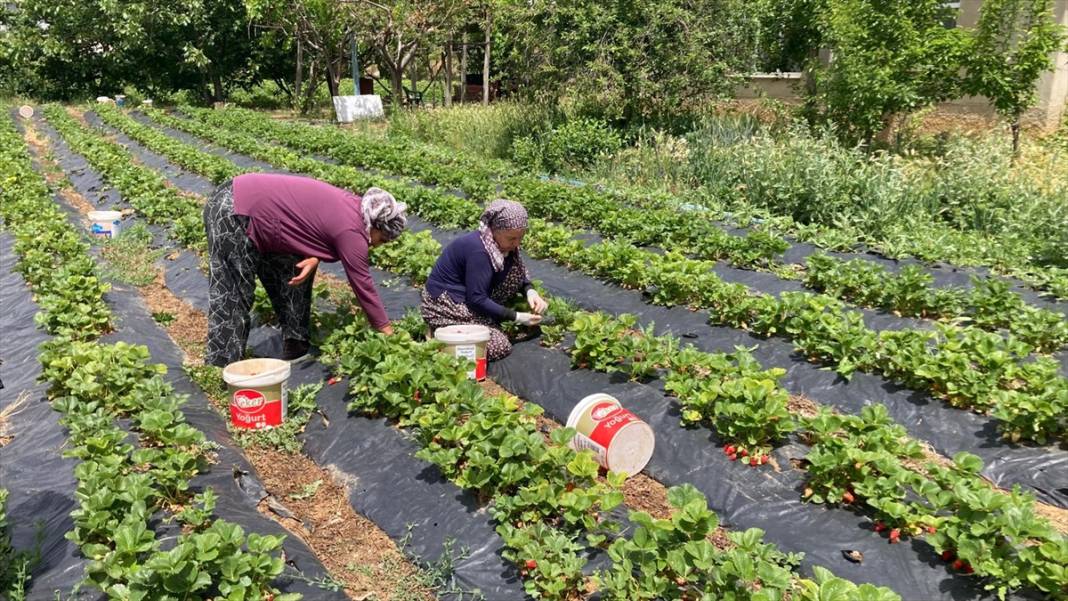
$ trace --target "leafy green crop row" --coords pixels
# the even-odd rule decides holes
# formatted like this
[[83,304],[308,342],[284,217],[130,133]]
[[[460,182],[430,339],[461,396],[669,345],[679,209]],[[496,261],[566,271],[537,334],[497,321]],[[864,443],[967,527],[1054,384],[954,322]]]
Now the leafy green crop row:
[[[93,264],[86,255],[88,248],[52,200],[43,179],[34,172],[26,150],[10,120],[0,125],[0,173],[3,183],[2,214],[5,226],[15,234],[20,270],[37,296],[61,289],[70,290],[69,302],[56,306],[42,303],[38,323],[57,336],[41,346],[42,379],[50,383],[49,396],[70,436],[65,455],[82,460],[75,469],[78,508],[73,511],[74,529],[67,535],[89,560],[86,579],[112,598],[131,599],[297,599],[298,595],[281,595],[270,583],[285,568],[279,553],[282,537],[245,534],[238,525],[213,519],[214,494],[208,489],[194,496],[188,481],[208,465],[212,446],[201,433],[185,423],[180,407],[184,401],[163,378],[164,366],[150,364],[147,348],[123,343],[101,344],[96,340],[108,322],[108,310],[102,299],[106,286],[69,285],[72,280],[96,281]],[[186,529],[166,549],[150,526],[163,508]],[[65,319],[61,326],[52,312],[89,311],[95,318],[77,330]],[[117,426],[118,418],[128,418],[133,436]]]
[[[807,293],[784,293],[780,299],[751,291],[743,285],[726,283],[713,273],[711,263],[671,253],[661,256],[620,241],[586,244],[575,239],[571,229],[534,220],[524,247],[531,254],[616,283],[624,287],[644,290],[656,304],[689,306],[708,310],[714,323],[747,329],[763,335],[784,334],[810,359],[834,366],[844,377],[859,369],[879,374],[918,390],[925,390],[955,406],[991,413],[1001,422],[1006,438],[1044,443],[1068,438],[1068,380],[1060,376],[1056,362],[1044,356],[1030,362],[1032,346],[1011,335],[1007,338],[976,328],[939,323],[936,331],[916,330],[877,333],[864,326],[861,313],[848,310],[843,303],[827,296]],[[353,169],[304,158],[288,150],[263,144],[253,136],[152,111],[153,118],[288,169],[309,173],[339,186],[358,190],[374,184],[387,187],[413,211],[443,227],[473,226],[481,209],[475,203],[448,194],[364,174]]]
[[227,159],[197,150],[153,128],[128,117],[117,107],[107,104],[94,105],[94,111],[108,124],[167,158],[179,166],[202,175],[216,183],[220,183],[236,176],[245,171]]
[[879,374],[917,390],[925,390],[953,405],[990,413],[999,420],[1006,436],[1012,440],[1056,441],[1068,438],[1068,380],[1061,376],[1056,361],[1046,356],[1030,361],[1031,346],[1011,336],[1007,338],[977,328],[938,324],[936,330],[873,331],[864,325],[862,315],[829,296],[795,292],[784,293],[778,298],[752,292],[744,286],[724,282],[715,275],[708,264],[671,253],[660,255],[643,252],[629,245],[613,242],[588,245],[573,238],[571,230],[535,220],[523,244],[527,252],[626,287],[645,291],[653,304],[688,306],[708,310],[712,323],[742,328],[766,336],[781,335],[791,339],[795,347],[811,360],[828,364],[847,377],[857,370]]
[[517,564],[529,593],[537,598],[566,599],[582,588],[586,548],[606,546],[615,562],[612,568],[595,576],[606,599],[660,598],[665,599],[707,598],[798,599],[818,599],[837,587],[847,590],[846,599],[895,599],[893,592],[868,585],[858,587],[825,574],[821,582],[800,579],[792,570],[797,560],[762,542],[759,529],[730,535],[733,546],[718,552],[706,537],[718,524],[704,497],[689,485],[668,491],[675,510],[670,520],[655,520],[641,512],[630,512],[631,521],[641,526],[630,538],[616,537],[619,525],[606,514],[622,502],[621,475],[598,479],[598,467],[589,452],[574,452],[565,445],[576,432],[568,427],[554,430],[547,439],[536,426],[540,408],[507,396],[487,397],[476,383],[466,378],[466,365],[439,351],[440,344],[414,341],[408,333],[382,337],[354,315],[350,323],[335,329],[321,348],[325,362],[349,379],[350,410],[396,420],[401,427],[410,427],[422,448],[417,455],[439,467],[447,478],[487,499],[506,548],[505,556]]
[[[345,164],[382,170],[414,177],[426,183],[460,188],[475,200],[485,200],[495,193],[491,185],[496,174],[505,191],[513,198],[526,204],[535,214],[576,227],[593,228],[605,235],[643,244],[654,244],[681,251],[702,259],[724,259],[742,267],[771,268],[782,275],[789,272],[773,258],[788,248],[788,243],[774,232],[782,230],[781,220],[769,220],[767,229],[757,225],[749,235],[742,237],[727,233],[710,220],[723,216],[713,211],[694,211],[692,207],[682,209],[677,199],[603,191],[587,186],[579,186],[497,171],[491,172],[456,157],[442,158],[403,140],[376,140],[356,134],[339,134],[335,129],[273,119],[254,111],[233,108],[222,112],[202,109],[182,108],[188,113],[207,123],[237,131],[253,132],[266,138],[303,151],[324,153]],[[1001,319],[1009,319],[1011,314],[1005,313]]]
[[636,329],[634,316],[577,312],[562,326],[575,337],[567,350],[575,365],[607,372],[624,372],[637,379],[663,374],[666,391],[680,401],[683,424],[704,423],[716,430],[729,456],[755,467],[763,463],[769,447],[794,432],[812,446],[804,460],[807,477],[804,498],[811,502],[854,506],[873,518],[876,532],[885,531],[892,544],[908,536],[923,535],[955,569],[983,576],[1002,598],[1010,591],[1029,586],[1055,598],[1068,598],[1068,539],[1056,533],[1047,521],[1036,516],[1033,496],[1016,487],[1009,493],[996,492],[979,474],[983,464],[976,456],[960,452],[950,464],[929,458],[917,442],[908,438],[904,428],[890,419],[883,405],[869,405],[857,416],[836,414],[822,407],[815,416],[795,418],[787,409],[788,393],[778,385],[783,369],[763,370],[744,349],[732,354],[703,352],[670,336],[654,336],[650,329]]
[[150,223],[172,227],[173,233],[185,245],[203,249],[206,242],[198,200],[169,186],[163,176],[132,161],[125,149],[90,132],[60,105],[49,105],[44,108],[44,113],[48,120],[64,138],[73,151],[85,157],[123,196]]
[[956,318],[968,321],[983,329],[993,331],[1004,328],[1040,352],[1053,352],[1068,342],[1068,320],[1063,314],[1030,306],[1017,294],[1011,291],[1007,282],[994,278],[972,278],[973,289],[932,287],[932,275],[914,265],[904,266],[897,275],[874,263],[860,259],[842,262],[822,254],[809,256],[805,276],[805,286],[821,292],[863,306],[879,308],[907,316],[919,317]]
[[[758,229],[747,236],[731,235],[707,220],[697,219],[691,214],[650,206],[639,209],[619,205],[614,198],[589,187],[580,188],[520,175],[510,175],[501,182],[506,193],[516,200],[523,202],[532,213],[578,227],[593,228],[605,235],[644,245],[653,244],[685,248],[702,258],[728,260],[741,266],[759,266],[771,263],[774,256],[788,249],[788,242]],[[332,130],[291,122],[273,120],[253,111],[235,109],[221,112],[203,109],[182,108],[186,112],[207,123],[231,130],[255,133],[290,147],[309,152],[322,152],[348,165],[371,168],[413,177],[425,183],[462,188],[472,199],[486,200],[496,194],[496,180],[488,173],[466,164],[449,165],[428,157],[409,143],[393,141],[377,141],[366,137],[351,135],[340,136]]]

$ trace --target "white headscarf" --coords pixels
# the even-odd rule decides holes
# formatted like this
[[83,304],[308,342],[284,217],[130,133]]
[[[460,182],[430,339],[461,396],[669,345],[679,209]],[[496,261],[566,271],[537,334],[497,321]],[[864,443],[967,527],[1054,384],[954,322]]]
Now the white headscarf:
[[372,227],[379,230],[387,240],[393,240],[402,233],[406,225],[406,204],[399,202],[389,192],[373,186],[365,192],[361,199],[361,209],[366,230],[369,236]]

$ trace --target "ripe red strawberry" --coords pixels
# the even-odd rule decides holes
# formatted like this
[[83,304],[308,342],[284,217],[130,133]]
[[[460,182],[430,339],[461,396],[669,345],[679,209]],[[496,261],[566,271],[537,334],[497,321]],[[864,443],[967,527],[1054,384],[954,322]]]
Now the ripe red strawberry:
[[769,462],[770,461],[770,457],[769,455],[765,455],[761,457],[761,464],[765,464]]
[[874,527],[875,532],[880,533],[888,528],[886,525],[880,521],[876,521]]
[[943,561],[947,561],[947,562],[953,559],[954,555],[952,551],[950,550],[946,550],[942,552],[941,557]]
[[727,455],[730,461],[734,461],[737,459],[737,455],[732,453]]
[[748,450],[744,448],[743,448],[739,450],[738,454],[744,457],[748,456],[749,454]]
[[536,561],[532,559],[528,559],[525,563],[525,567],[529,570],[533,570],[537,568],[537,563]]
[[900,529],[895,528],[890,530],[889,535],[889,539],[891,544],[899,542],[900,538]]
[[854,502],[855,498],[852,492],[847,490],[843,493],[842,498],[843,503],[850,504]]
[[952,567],[955,570],[961,570],[966,564],[963,560],[959,559],[958,559],[953,562]]
[[972,567],[969,563],[965,563],[963,567],[963,572],[966,574],[970,574],[974,573],[974,569]]
[[929,525],[926,527],[926,531],[930,534],[935,534],[937,530],[935,525]]
[[736,449],[734,445],[730,444],[728,444],[724,446],[724,450],[725,454],[730,455],[732,455],[736,453]]
[[758,466],[758,461],[754,458],[750,457],[749,460],[749,466],[754,468]]
[[568,482],[565,486],[565,488],[566,492],[570,492],[574,490],[576,485],[572,482]]
[[335,376],[331,377],[328,381],[328,385],[333,385],[337,384],[340,380],[342,378]]

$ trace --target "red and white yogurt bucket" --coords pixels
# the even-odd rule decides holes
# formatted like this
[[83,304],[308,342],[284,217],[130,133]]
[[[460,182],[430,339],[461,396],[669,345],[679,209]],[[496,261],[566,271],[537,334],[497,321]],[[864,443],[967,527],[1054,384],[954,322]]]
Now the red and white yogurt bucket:
[[258,358],[231,363],[223,369],[223,379],[228,385],[231,397],[230,407],[231,423],[235,428],[248,429],[268,429],[281,425],[285,419],[287,407],[287,383],[291,368],[288,362],[276,359]]
[[576,450],[588,449],[593,451],[599,464],[609,470],[631,476],[640,472],[650,460],[655,444],[655,436],[651,427],[630,411],[623,407],[617,398],[602,393],[596,393],[583,398],[571,411],[566,425],[576,429],[577,433],[569,445]]
[[487,357],[487,344],[490,339],[490,329],[484,325],[457,325],[438,328],[434,333],[434,338],[446,345],[444,351],[454,355],[471,360],[474,364],[474,368],[468,372],[468,378],[480,381],[486,379]]

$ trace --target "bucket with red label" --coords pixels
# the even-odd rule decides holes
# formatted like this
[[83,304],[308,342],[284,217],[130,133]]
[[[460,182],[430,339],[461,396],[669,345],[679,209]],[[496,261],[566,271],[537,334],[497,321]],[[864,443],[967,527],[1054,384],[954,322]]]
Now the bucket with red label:
[[649,461],[654,450],[655,438],[652,428],[630,411],[623,407],[618,399],[607,394],[597,393],[585,397],[572,410],[567,421],[567,426],[577,429],[577,433],[569,445],[576,450],[588,449],[594,452],[597,460],[606,469],[631,476],[641,471]]
[[290,364],[283,360],[264,358],[258,358],[231,363],[223,369],[223,379],[228,385],[231,397],[230,408],[231,423],[235,428],[248,429],[268,429],[281,425],[286,417],[287,394],[286,384],[290,373]]
[[487,344],[490,339],[490,330],[486,326],[470,324],[441,327],[434,331],[434,338],[445,344],[444,351],[459,357],[466,358],[474,363],[474,367],[468,373],[468,378],[480,381],[484,380],[486,376],[487,358],[486,351]]

